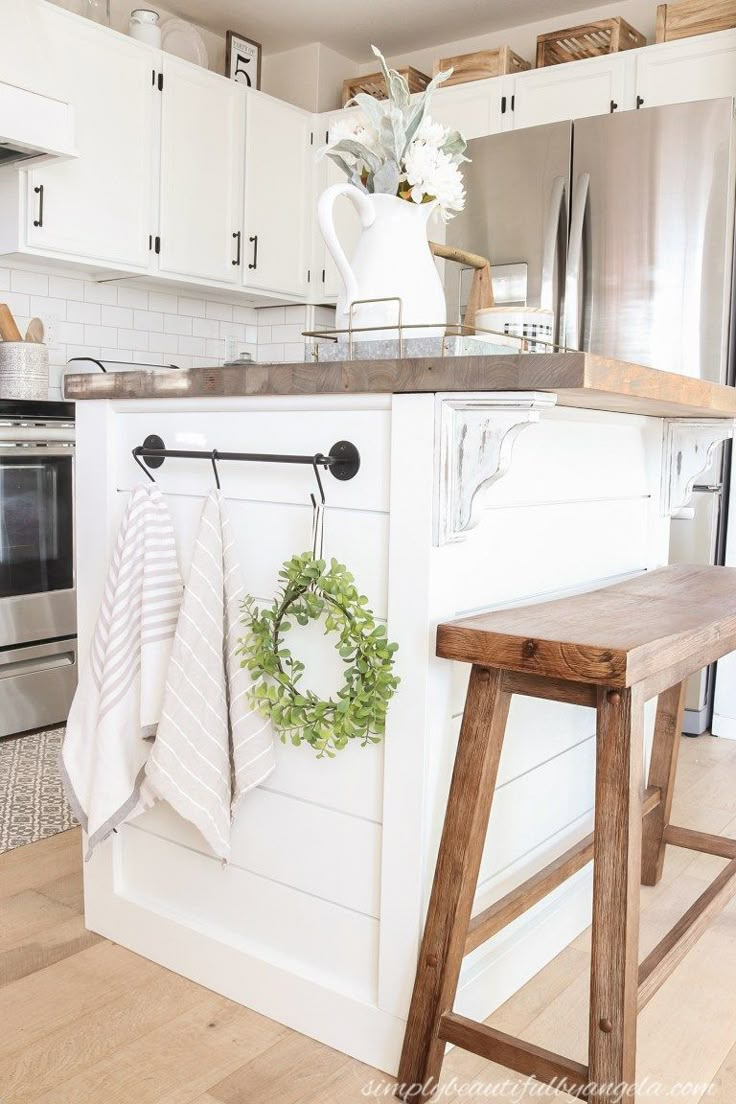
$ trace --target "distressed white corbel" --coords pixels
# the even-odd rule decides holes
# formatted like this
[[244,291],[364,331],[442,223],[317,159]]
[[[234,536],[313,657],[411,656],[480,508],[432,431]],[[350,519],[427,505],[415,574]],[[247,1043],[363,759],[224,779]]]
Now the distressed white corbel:
[[661,497],[661,508],[663,516],[670,516],[687,505],[691,498],[696,480],[711,464],[716,447],[724,441],[734,437],[734,420],[703,420],[669,419],[664,421]]
[[539,420],[540,411],[554,407],[557,401],[557,395],[541,392],[491,393],[483,398],[437,396],[437,438],[440,446],[437,451],[435,529],[435,544],[441,545],[463,539],[479,522],[479,493],[504,475],[510,466],[514,442],[524,427]]

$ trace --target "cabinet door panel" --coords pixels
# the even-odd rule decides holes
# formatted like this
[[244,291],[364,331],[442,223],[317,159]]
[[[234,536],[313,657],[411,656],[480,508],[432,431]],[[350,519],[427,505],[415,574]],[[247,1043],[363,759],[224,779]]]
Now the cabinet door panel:
[[237,258],[237,243],[234,235],[242,230],[242,160],[244,121],[244,91],[240,86],[176,58],[165,57],[161,134],[161,185],[160,200],[161,270],[174,274],[232,283],[240,282],[241,267],[233,263]]
[[[149,262],[149,237],[152,227],[152,149],[157,92],[152,85],[152,74],[160,55],[133,41],[45,5],[39,7],[56,47],[55,58],[60,80],[59,91],[75,108],[75,139],[79,154],[78,159],[40,166],[28,174],[28,244],[48,252],[60,252],[115,264],[147,267]],[[34,226],[40,212],[36,188],[44,186],[43,224]]]
[[245,286],[301,295],[307,291],[308,214],[307,205],[311,196],[311,173],[308,174],[309,140],[308,116],[291,105],[252,91],[247,96],[246,152],[245,161],[245,259],[243,274]]
[[626,86],[627,67],[632,63],[623,54],[604,57],[547,67],[518,75],[515,79],[515,104],[513,117],[515,129],[609,113],[614,103],[621,110],[633,105],[627,103]]
[[645,107],[707,99],[736,96],[736,31],[729,31],[658,45],[638,53],[636,75],[638,95],[642,98]]
[[[434,95],[430,104],[429,113],[434,120],[454,129],[460,130],[468,140],[496,133],[503,129],[504,115],[502,111],[502,98],[506,90],[505,78],[494,78],[490,80],[475,82],[466,86],[458,86],[438,90]],[[506,100],[507,114],[510,107],[510,98],[507,94]]]

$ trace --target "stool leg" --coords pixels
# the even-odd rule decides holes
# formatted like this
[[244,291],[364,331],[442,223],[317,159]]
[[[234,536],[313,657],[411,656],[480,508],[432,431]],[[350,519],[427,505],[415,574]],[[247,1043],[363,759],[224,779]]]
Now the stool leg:
[[613,1087],[635,1082],[638,972],[639,897],[641,853],[641,810],[643,779],[642,746],[643,702],[635,690],[608,691],[601,687],[598,694],[596,791],[589,1053],[589,1079],[593,1087],[588,1104],[617,1104],[621,1097]]
[[675,782],[678,754],[682,729],[686,682],[680,682],[659,696],[648,780],[648,785],[659,787],[661,791],[661,802],[644,818],[643,827],[641,883],[650,886],[656,885],[661,879],[666,848],[662,837],[669,822]]
[[440,846],[403,1047],[398,1079],[405,1100],[429,1099],[437,1085],[446,1044],[436,1036],[441,1015],[452,1010],[493,797],[511,695],[500,689],[501,671],[472,667]]

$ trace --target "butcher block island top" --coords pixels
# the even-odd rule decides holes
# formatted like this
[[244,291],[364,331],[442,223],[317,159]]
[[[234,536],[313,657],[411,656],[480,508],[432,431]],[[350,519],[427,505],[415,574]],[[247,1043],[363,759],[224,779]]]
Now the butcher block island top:
[[557,395],[557,405],[663,417],[736,418],[736,389],[583,352],[572,351],[553,353],[296,363],[255,364],[162,372],[134,370],[107,374],[69,374],[65,380],[65,397],[70,400],[207,398],[377,393],[387,394],[477,392],[549,391]]

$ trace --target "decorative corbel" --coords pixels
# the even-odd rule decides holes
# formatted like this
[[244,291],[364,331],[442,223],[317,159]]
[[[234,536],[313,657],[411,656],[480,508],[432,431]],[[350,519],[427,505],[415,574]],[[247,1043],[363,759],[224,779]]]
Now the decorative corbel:
[[736,423],[730,419],[710,420],[669,419],[664,421],[661,497],[661,511],[664,516],[669,516],[685,506],[690,501],[697,478],[710,466],[715,450],[720,443],[733,437]]
[[469,531],[478,524],[480,492],[502,477],[509,469],[515,440],[524,427],[539,420],[540,411],[554,407],[557,401],[557,395],[541,392],[492,393],[484,399],[438,396],[438,435],[439,443],[436,478],[435,544],[440,545],[464,539]]

